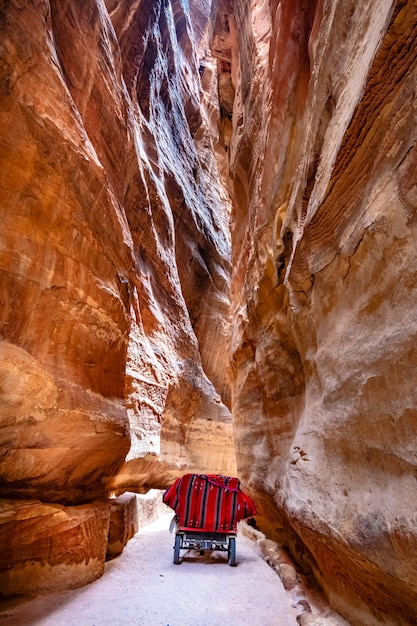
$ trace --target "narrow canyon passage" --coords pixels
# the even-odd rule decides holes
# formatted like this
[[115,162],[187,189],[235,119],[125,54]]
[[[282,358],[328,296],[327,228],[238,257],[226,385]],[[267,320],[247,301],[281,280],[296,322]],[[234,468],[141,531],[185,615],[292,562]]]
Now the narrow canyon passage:
[[[417,622],[417,226],[417,0],[29,0],[0,1],[0,595],[54,595],[79,586],[65,598],[82,599],[117,574],[119,562],[135,569],[151,535],[130,538],[120,496],[165,489],[184,473],[235,475],[256,505],[258,527],[318,583],[330,606],[353,626],[414,626]],[[260,590],[272,573],[249,555],[236,570],[208,563],[205,572],[221,571],[226,584],[255,567],[252,588]],[[183,587],[192,563],[157,572],[144,571],[129,596],[141,610],[139,587],[147,576],[155,576],[161,591],[167,580]],[[127,552],[109,564],[105,557],[115,543]],[[183,589],[169,598],[174,606]]]
[[[5,626],[123,626],[258,626],[296,626],[298,610],[293,606],[294,602],[290,592],[285,591],[278,576],[256,552],[252,541],[239,533],[237,540],[237,567],[227,566],[227,555],[220,552],[207,553],[203,558],[196,551],[183,552],[181,565],[173,565],[173,537],[168,530],[172,515],[169,513],[141,530],[129,543],[122,555],[107,563],[104,576],[82,589],[25,600],[10,600],[0,605],[0,625]],[[341,621],[326,624],[344,626]]]

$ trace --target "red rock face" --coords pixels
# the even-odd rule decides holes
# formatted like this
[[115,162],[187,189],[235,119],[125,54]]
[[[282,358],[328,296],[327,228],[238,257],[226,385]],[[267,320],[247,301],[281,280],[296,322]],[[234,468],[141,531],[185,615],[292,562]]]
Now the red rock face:
[[[220,0],[185,3],[117,0],[11,2],[1,8],[0,199],[2,214],[0,261],[0,437],[0,496],[41,500],[68,516],[62,504],[85,504],[114,492],[164,487],[183,472],[236,473],[230,407],[239,474],[256,501],[262,527],[289,544],[304,562],[308,561],[334,606],[353,622],[373,624],[382,616],[402,625],[417,621],[415,405],[415,249],[416,167],[415,70],[417,16],[413,1],[264,2]],[[36,572],[13,578],[32,553],[27,545],[7,579],[8,593],[38,590]],[[100,575],[106,547],[86,547],[96,557],[91,572],[77,566],[76,585]],[[54,525],[46,524],[34,534],[47,545]],[[100,504],[104,527],[109,521],[107,504]],[[1,524],[9,524],[9,504],[0,515]],[[83,515],[72,526],[83,529]],[[55,569],[44,586],[51,589]],[[62,586],[74,584],[63,575]]]
[[[2,246],[0,288],[3,305],[1,310],[2,430],[5,451],[1,460],[2,494],[65,501],[85,501],[103,493],[101,478],[118,470],[129,447],[128,422],[124,408],[124,370],[130,321],[127,280],[132,254],[119,243],[129,230],[66,82],[70,80],[60,65],[54,44],[59,45],[59,31],[54,41],[53,21],[56,14],[40,1],[25,8],[11,2],[2,12],[2,117],[1,166]],[[118,107],[114,97],[109,105]]]
[[[92,0],[86,3],[37,2],[25,7],[11,1],[2,13],[3,32],[2,165],[3,247],[1,260],[3,417],[5,449],[0,468],[4,496],[40,497],[48,501],[81,502],[105,494],[110,478],[117,474],[132,441],[130,459],[160,453],[162,432],[165,460],[173,465],[192,462],[201,468],[197,450],[218,439],[215,427],[199,433],[206,416],[219,423],[221,451],[209,469],[234,467],[230,415],[205,371],[229,403],[224,377],[227,356],[218,349],[227,332],[229,245],[225,230],[227,209],[221,201],[217,170],[212,152],[207,147],[198,155],[193,138],[199,128],[201,142],[211,140],[202,123],[197,62],[189,16],[177,5],[109,3],[108,11]],[[173,435],[176,448],[170,451],[171,420],[185,431],[187,421],[198,420],[193,436]],[[188,406],[179,416],[176,406]]]
[[[0,369],[1,391],[0,428],[2,447],[0,462],[0,496],[70,504],[86,503],[129,486],[136,492],[167,484],[186,467],[192,471],[235,473],[229,390],[226,379],[230,271],[229,210],[215,158],[210,112],[217,107],[202,88],[198,68],[205,44],[210,6],[203,3],[191,13],[198,34],[194,40],[191,18],[180,3],[110,1],[65,2],[39,0],[27,4],[14,0],[1,7],[0,196],[2,219],[0,266]],[[92,578],[78,574],[77,585]],[[213,92],[216,76],[205,83]]]
[[233,260],[232,385],[234,423],[239,473],[251,486],[272,532],[289,542],[301,559],[308,559],[332,602],[351,622],[374,623],[382,616],[405,625],[417,620],[416,533],[415,529],[416,465],[414,446],[416,424],[414,383],[410,374],[415,367],[415,274],[414,189],[416,122],[414,102],[417,20],[414,2],[349,3],[270,3],[269,10],[248,1],[235,10],[237,66],[232,72],[238,77],[232,120],[233,132],[229,150],[233,198],[232,229]]

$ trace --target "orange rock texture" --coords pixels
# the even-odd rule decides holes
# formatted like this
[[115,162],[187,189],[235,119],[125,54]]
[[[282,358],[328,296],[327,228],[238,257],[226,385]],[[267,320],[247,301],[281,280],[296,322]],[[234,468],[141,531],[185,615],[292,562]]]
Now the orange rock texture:
[[[22,513],[22,502],[71,510],[83,504],[108,519],[107,494],[163,487],[184,471],[236,473],[256,501],[261,528],[288,545],[303,565],[312,570],[333,605],[352,624],[413,624],[417,622],[417,494],[415,354],[416,323],[416,104],[417,8],[414,0],[257,0],[32,0],[10,0],[0,6],[0,204],[2,212],[0,260],[0,439],[0,496],[5,499],[0,521],[9,525],[12,506]],[[73,568],[77,584],[90,581],[92,573]],[[44,539],[56,532],[46,523]],[[26,560],[20,554],[15,569]]]
[[[54,501],[81,502],[104,493],[105,480],[116,475],[132,442],[130,458],[161,454],[166,462],[206,467],[206,449],[212,445],[211,470],[234,468],[231,452],[231,416],[210,378],[224,393],[230,256],[227,226],[227,206],[221,200],[217,166],[202,123],[197,55],[190,41],[190,18],[178,6],[123,2],[90,2],[65,2],[8,3],[2,14],[2,71],[1,188],[3,213],[1,271],[1,313],[2,437],[4,453],[1,460],[2,492]],[[199,157],[193,138],[198,129],[203,146]],[[206,418],[212,420],[204,434],[200,428]]]
[[46,504],[39,501],[25,501],[1,500],[0,505],[0,541],[2,548],[0,555],[0,592],[5,595],[26,594],[43,594],[59,590],[75,588],[93,581],[103,574],[109,531],[109,514],[110,504],[103,502],[95,502],[83,505],[67,507],[57,504]]
[[[0,260],[0,391],[0,497],[77,505],[105,499],[112,490],[120,493],[127,486],[142,492],[152,485],[164,486],[186,470],[236,473],[229,391],[226,382],[230,273],[229,208],[214,155],[217,138],[212,135],[212,113],[200,81],[198,40],[193,34],[191,18],[180,2],[117,1],[37,0],[29,3],[14,0],[0,5],[1,38],[0,43],[0,201],[2,218]],[[195,12],[201,42],[206,39],[209,7]],[[215,91],[216,73],[206,89]],[[73,575],[81,585],[83,573]]]

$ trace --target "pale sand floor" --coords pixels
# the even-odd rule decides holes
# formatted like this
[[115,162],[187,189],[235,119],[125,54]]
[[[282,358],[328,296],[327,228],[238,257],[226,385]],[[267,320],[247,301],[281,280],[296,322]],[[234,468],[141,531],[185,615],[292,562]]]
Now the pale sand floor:
[[128,543],[122,555],[107,563],[103,577],[81,589],[18,601],[10,599],[0,604],[0,626],[24,626],[28,625],[51,626],[108,626],[112,625],[169,626],[296,626],[297,610],[293,607],[292,594],[284,589],[279,577],[256,552],[253,542],[240,533],[237,538],[237,567],[228,566],[226,552],[206,552],[203,557],[197,552],[180,551],[184,561],[179,565],[173,565],[173,537],[168,530],[172,515],[168,514],[144,528]]

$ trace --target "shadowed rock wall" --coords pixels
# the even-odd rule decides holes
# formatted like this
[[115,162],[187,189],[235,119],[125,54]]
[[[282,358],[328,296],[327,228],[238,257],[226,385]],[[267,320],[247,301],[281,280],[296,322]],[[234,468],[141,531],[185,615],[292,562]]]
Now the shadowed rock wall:
[[415,249],[416,177],[416,54],[417,14],[415,2],[317,2],[243,2],[223,7],[229,14],[228,44],[223,48],[231,50],[231,73],[234,90],[229,157],[233,210],[231,219],[233,258],[232,303],[232,406],[239,473],[250,486],[264,518],[261,522],[311,567],[334,605],[353,624],[412,624],[417,620],[416,529],[416,392],[412,373],[416,366],[416,254]]

